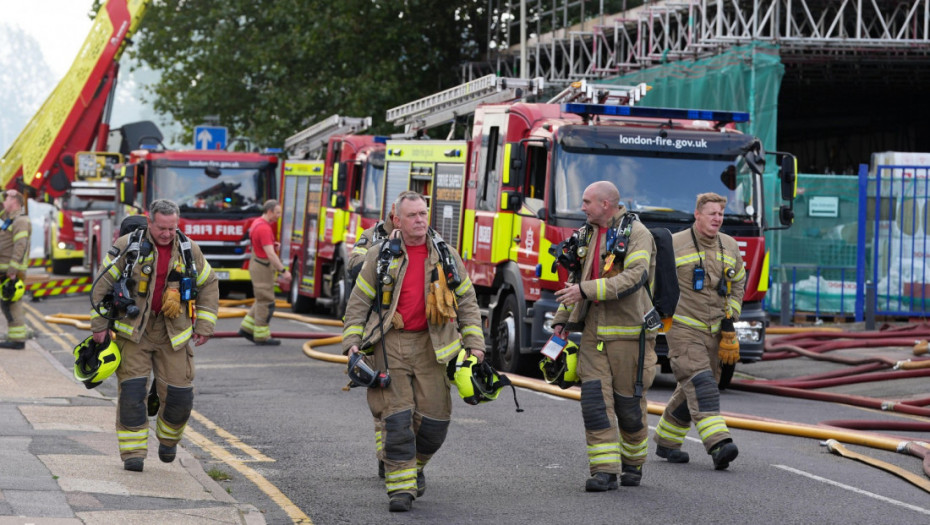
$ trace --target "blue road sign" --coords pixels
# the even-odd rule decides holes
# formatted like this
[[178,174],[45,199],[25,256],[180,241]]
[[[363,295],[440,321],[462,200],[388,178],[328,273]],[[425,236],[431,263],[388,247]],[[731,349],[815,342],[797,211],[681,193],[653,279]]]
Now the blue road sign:
[[197,126],[194,130],[194,135],[195,149],[208,150],[220,150],[226,148],[227,140],[227,128],[222,126]]

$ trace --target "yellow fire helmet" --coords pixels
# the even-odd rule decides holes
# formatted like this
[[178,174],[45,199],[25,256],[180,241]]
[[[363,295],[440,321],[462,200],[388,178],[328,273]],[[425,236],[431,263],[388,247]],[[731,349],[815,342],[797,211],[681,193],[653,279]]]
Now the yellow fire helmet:
[[25,290],[25,286],[22,280],[14,277],[13,279],[7,278],[0,285],[0,300],[7,302],[15,302],[19,300],[23,297]]
[[547,383],[557,385],[564,390],[579,383],[577,372],[578,354],[578,347],[573,341],[568,341],[560,355],[554,361],[545,355],[538,365]]
[[485,360],[479,364],[476,356],[466,350],[462,350],[454,361],[450,362],[448,371],[451,379],[455,384],[462,399],[467,403],[471,405],[493,401],[497,398],[502,388],[510,385],[514,392],[514,399],[518,412],[522,412],[516,398],[516,392],[510,380],[505,374],[499,373]]
[[74,366],[74,377],[85,384],[86,388],[93,389],[114,373],[120,365],[121,357],[118,347],[109,337],[102,343],[98,344],[93,341],[93,336],[89,336],[74,348],[75,361]]

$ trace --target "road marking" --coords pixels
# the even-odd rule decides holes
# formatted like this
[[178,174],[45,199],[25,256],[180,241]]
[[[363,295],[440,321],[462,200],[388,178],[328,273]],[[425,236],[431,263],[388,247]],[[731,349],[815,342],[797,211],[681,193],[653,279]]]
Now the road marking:
[[188,426],[185,430],[184,436],[211,454],[216,458],[237,471],[253,483],[263,492],[270,497],[273,502],[283,509],[295,524],[312,525],[312,520],[276,487],[260,474],[237,458],[224,448],[214,443]]
[[263,462],[274,462],[275,460],[266,456],[252,447],[244,443],[237,437],[220,427],[210,420],[195,410],[192,410],[191,417],[224,439],[233,446],[251,457],[252,461]]
[[930,510],[886,497],[822,477],[784,465],[771,465],[777,468],[803,476],[859,494],[888,503],[898,506],[926,515],[930,515]]
[[27,312],[24,317],[30,322],[37,333],[40,332],[49,336],[66,352],[73,349],[79,343],[76,341],[71,345],[63,339],[59,335],[66,337],[70,340],[74,339],[70,334],[58,333],[52,332],[46,329],[47,325],[39,318],[34,317],[31,313]]

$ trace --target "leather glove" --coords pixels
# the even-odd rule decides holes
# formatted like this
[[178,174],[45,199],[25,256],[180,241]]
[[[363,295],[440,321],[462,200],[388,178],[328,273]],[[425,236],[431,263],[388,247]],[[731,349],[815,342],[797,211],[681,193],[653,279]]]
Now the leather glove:
[[179,289],[175,285],[170,284],[163,294],[161,311],[168,319],[176,319],[181,314],[181,305]]
[[435,283],[437,292],[436,297],[437,305],[443,317],[447,320],[456,318],[457,301],[453,293],[449,288],[442,268],[441,264],[437,264],[438,279]]
[[430,291],[427,296],[426,305],[426,314],[428,322],[435,325],[441,324],[442,320],[441,315],[437,306],[435,288],[431,283],[430,287]]
[[721,363],[727,365],[732,365],[739,361],[739,344],[732,319],[728,317],[721,322],[721,338],[718,351],[718,356]]

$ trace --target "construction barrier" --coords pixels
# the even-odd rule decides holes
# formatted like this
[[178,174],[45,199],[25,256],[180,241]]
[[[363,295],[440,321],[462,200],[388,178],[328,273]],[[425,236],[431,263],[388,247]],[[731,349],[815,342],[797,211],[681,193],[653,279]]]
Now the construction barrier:
[[26,285],[26,292],[32,294],[33,298],[64,295],[80,293],[87,293],[91,291],[92,281],[90,277],[86,276],[85,277],[62,279],[35,282]]

